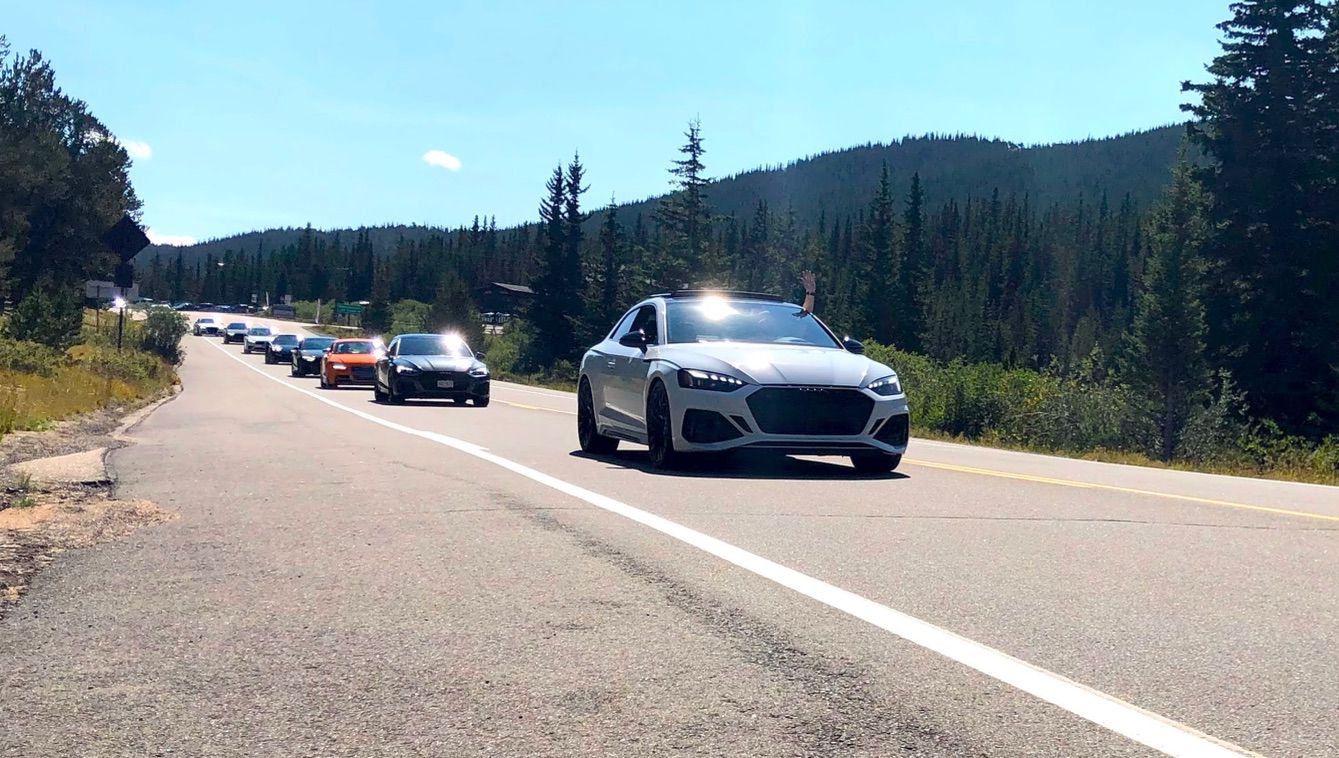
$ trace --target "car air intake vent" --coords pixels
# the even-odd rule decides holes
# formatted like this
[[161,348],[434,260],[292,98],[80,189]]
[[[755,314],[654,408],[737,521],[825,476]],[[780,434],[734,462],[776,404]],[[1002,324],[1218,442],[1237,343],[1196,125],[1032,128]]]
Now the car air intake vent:
[[873,399],[856,389],[825,387],[765,387],[751,394],[746,401],[762,433],[774,434],[817,435],[858,435],[866,428],[874,403]]
[[909,414],[901,414],[889,418],[880,428],[874,437],[881,442],[895,446],[902,446],[907,444],[909,436]]
[[742,435],[725,417],[716,412],[697,409],[690,409],[685,412],[682,429],[683,437],[691,442],[705,444],[725,441],[738,438]]

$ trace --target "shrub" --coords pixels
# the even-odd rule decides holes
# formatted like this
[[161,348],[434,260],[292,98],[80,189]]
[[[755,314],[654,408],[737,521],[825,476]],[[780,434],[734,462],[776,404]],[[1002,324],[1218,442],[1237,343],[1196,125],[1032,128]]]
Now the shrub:
[[65,356],[59,352],[39,343],[4,338],[0,338],[0,369],[49,376],[66,363]]
[[170,375],[170,368],[162,359],[153,354],[137,350],[118,350],[113,347],[90,345],[78,345],[71,349],[69,354],[75,364],[97,375],[129,382],[143,383],[157,382]]
[[6,322],[6,335],[14,339],[38,343],[63,351],[78,340],[83,323],[83,311],[78,292],[73,289],[43,285],[35,288],[22,298]]
[[180,347],[180,341],[188,329],[186,318],[179,313],[167,308],[154,308],[149,311],[147,319],[141,328],[139,344],[143,350],[156,355],[174,365],[180,364],[183,356]]

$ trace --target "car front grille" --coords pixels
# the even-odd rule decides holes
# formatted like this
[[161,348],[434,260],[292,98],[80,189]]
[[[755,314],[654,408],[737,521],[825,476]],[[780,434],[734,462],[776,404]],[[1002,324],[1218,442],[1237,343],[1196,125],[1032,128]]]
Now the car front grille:
[[352,379],[358,381],[371,381],[374,379],[375,367],[366,365],[356,365],[350,368],[350,374]]
[[747,403],[761,431],[770,434],[817,435],[858,435],[864,430],[873,407],[874,400],[856,389],[825,387],[765,387],[748,396]]

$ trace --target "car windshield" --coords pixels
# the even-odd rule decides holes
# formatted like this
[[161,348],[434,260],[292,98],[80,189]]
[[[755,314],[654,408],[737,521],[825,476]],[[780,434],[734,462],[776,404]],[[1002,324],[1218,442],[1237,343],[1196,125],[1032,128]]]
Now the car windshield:
[[423,355],[473,358],[473,354],[464,341],[450,336],[428,335],[408,336],[400,338],[398,346],[398,355]]
[[227,328],[233,330],[246,329],[247,325],[243,322],[234,322],[229,324],[228,324]]
[[251,336],[267,336],[271,335],[271,330],[267,327],[256,327],[250,329],[248,333]]
[[343,342],[336,344],[333,352],[340,354],[371,354],[374,350],[374,344],[370,341],[355,341],[353,342]]
[[839,344],[814,316],[791,304],[731,299],[720,297],[707,297],[693,300],[669,300],[666,311],[669,343],[719,342],[724,341],[791,344],[840,349]]
[[198,319],[197,323],[213,323],[213,319],[211,318],[202,318]]
[[299,346],[302,350],[318,350],[322,351],[330,347],[334,343],[334,338],[310,338],[302,341]]
[[272,340],[273,344],[283,346],[290,346],[297,345],[299,341],[296,335],[286,334],[277,336]]

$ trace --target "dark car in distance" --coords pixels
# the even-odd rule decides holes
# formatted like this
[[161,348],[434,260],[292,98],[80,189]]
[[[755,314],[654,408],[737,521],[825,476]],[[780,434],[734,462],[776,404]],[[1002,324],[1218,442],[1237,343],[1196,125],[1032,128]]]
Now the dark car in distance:
[[300,338],[295,334],[280,334],[273,336],[265,355],[265,364],[271,364],[291,362],[293,350],[300,344]]
[[489,372],[483,361],[483,353],[474,353],[463,340],[453,335],[431,334],[405,334],[394,338],[375,367],[374,396],[378,402],[398,403],[410,398],[444,398],[460,406],[468,400],[476,407],[485,407],[489,404],[490,383]]
[[302,339],[297,346],[291,349],[291,375],[296,377],[320,373],[321,363],[326,351],[336,340],[332,337],[308,337]]

